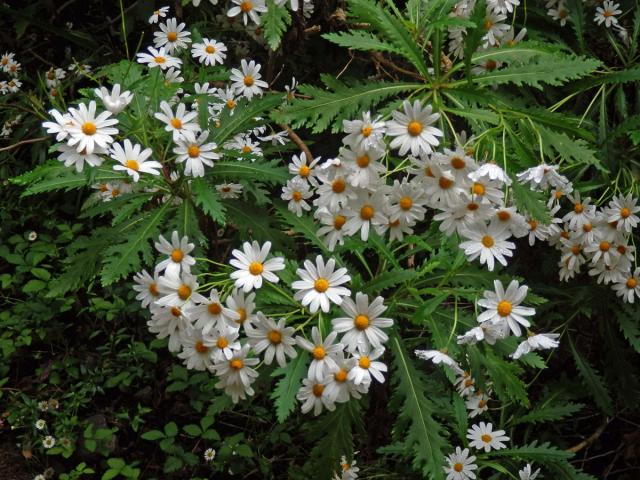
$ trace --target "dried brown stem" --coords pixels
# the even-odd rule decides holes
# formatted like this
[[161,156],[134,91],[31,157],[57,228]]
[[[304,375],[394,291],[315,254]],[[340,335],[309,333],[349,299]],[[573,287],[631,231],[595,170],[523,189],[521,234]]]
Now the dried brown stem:
[[46,136],[42,136],[44,137],[39,137],[31,139],[24,140],[14,144],[6,147],[0,148],[0,152],[4,151],[8,151],[19,147],[26,144],[35,143],[43,141],[48,139],[50,137]]
[[304,153],[307,158],[307,162],[311,162],[313,158],[311,152],[307,146],[304,142],[295,132],[291,127],[285,124],[281,124],[280,126],[287,131],[288,135],[291,139],[300,149]]
[[609,422],[607,419],[594,433],[584,440],[574,446],[565,450],[567,451],[575,453],[587,447],[596,441],[602,434],[606,428]]

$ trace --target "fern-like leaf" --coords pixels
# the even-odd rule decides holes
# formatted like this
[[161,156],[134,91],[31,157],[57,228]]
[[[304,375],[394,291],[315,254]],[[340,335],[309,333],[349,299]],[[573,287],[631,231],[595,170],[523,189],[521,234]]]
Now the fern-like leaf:
[[584,384],[588,391],[602,411],[608,415],[613,414],[613,406],[611,397],[600,375],[580,354],[575,347],[572,341],[570,341],[570,346],[576,365]]
[[287,28],[291,23],[291,16],[287,8],[276,6],[274,0],[267,0],[267,11],[262,15],[261,19],[265,38],[269,46],[272,50],[276,50],[279,46],[283,36]]
[[279,368],[272,373],[271,377],[282,376],[271,394],[271,398],[275,401],[276,413],[279,422],[282,424],[295,408],[297,391],[300,388],[302,379],[306,376],[307,370],[308,352],[302,352],[287,365],[286,368]]
[[517,180],[511,184],[514,200],[520,212],[528,212],[533,219],[544,224],[548,224],[550,220],[549,210],[546,208],[544,196],[541,192],[531,190],[528,186],[520,184]]
[[266,182],[276,184],[284,184],[289,177],[287,171],[278,160],[266,161],[257,160],[254,162],[245,161],[221,162],[217,162],[209,172],[209,176],[223,180],[246,180],[250,182]]
[[246,131],[257,123],[254,119],[263,115],[281,104],[283,100],[279,94],[268,94],[260,98],[254,99],[250,102],[246,101],[239,101],[237,106],[233,109],[233,116],[228,109],[224,109],[219,119],[221,127],[213,129],[211,139],[219,145],[221,145],[236,134]]
[[194,195],[194,202],[208,215],[215,221],[220,224],[224,224],[225,220],[225,208],[221,201],[217,192],[213,186],[207,183],[207,181],[203,178],[197,178],[192,181],[191,188]]
[[585,404],[577,403],[566,403],[562,404],[553,404],[543,405],[523,415],[519,416],[514,420],[514,424],[531,423],[546,422],[560,420],[577,412],[583,408]]

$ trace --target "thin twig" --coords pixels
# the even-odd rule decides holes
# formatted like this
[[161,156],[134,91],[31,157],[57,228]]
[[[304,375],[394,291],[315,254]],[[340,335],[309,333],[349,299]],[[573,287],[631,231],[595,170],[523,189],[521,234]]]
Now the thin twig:
[[8,151],[17,148],[22,145],[26,144],[35,143],[46,140],[50,137],[45,136],[41,137],[24,140],[12,145],[7,146],[7,147],[0,148],[0,152],[4,151]]
[[295,132],[291,127],[285,124],[281,124],[280,126],[287,131],[288,134],[291,139],[300,149],[304,153],[307,158],[307,162],[311,162],[313,158],[311,152],[307,146],[304,142]]
[[567,449],[565,451],[576,453],[581,450],[590,445],[598,439],[602,434],[606,428],[609,422],[607,419],[591,436],[574,446]]
[[426,80],[423,77],[415,72],[405,69],[397,65],[393,62],[384,57],[380,52],[372,52],[371,56],[375,62],[389,67],[394,70],[405,75],[423,82]]

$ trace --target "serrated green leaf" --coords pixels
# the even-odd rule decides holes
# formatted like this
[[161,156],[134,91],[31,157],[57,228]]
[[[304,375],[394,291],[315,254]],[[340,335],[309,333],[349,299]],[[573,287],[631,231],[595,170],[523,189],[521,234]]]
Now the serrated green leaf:
[[550,147],[563,159],[569,161],[572,166],[582,164],[593,166],[602,172],[607,174],[607,169],[603,166],[601,161],[595,157],[595,151],[591,149],[585,140],[581,139],[571,138],[563,132],[552,130],[537,124],[536,129],[540,135],[546,153],[549,154]]
[[[250,101],[239,100],[236,106],[233,110],[233,115],[228,109],[224,109],[219,118],[220,127],[212,130],[212,140],[220,146],[229,139],[238,133],[244,132],[256,125],[255,117],[263,116],[267,112],[282,104],[284,100],[279,94],[267,94],[262,97],[253,99]],[[219,163],[218,162],[213,169],[214,171]]]
[[577,403],[567,403],[565,404],[554,404],[542,405],[525,414],[516,417],[513,423],[516,424],[555,421],[571,415],[577,412],[583,408],[585,404]]
[[225,213],[225,209],[215,188],[211,185],[203,178],[197,178],[192,181],[191,186],[195,203],[202,208],[203,211],[219,224],[224,225],[226,218]]
[[633,348],[640,354],[640,316],[637,309],[626,304],[622,309],[618,311],[617,318],[620,329],[624,336]]
[[488,456],[492,458],[499,457],[516,458],[528,461],[533,461],[545,464],[561,461],[565,461],[575,455],[573,453],[563,450],[558,449],[557,447],[551,446],[548,441],[538,445],[537,440],[531,443],[522,447],[510,448],[492,451]]
[[546,207],[544,196],[542,192],[531,190],[528,185],[524,185],[515,180],[511,186],[515,203],[520,212],[526,212],[535,220],[544,224],[548,224],[550,221],[550,215],[548,210]]
[[286,182],[289,177],[287,170],[278,160],[264,161],[258,160],[254,162],[245,161],[227,162],[219,162],[215,164],[214,168],[210,170],[210,176],[216,178],[224,179],[245,180],[252,182],[264,182],[280,184]]
[[519,377],[523,370],[515,363],[506,361],[499,357],[490,350],[487,350],[481,359],[493,382],[493,386],[498,398],[505,402],[509,400],[513,400],[525,406],[529,406],[529,399],[525,385]]
[[322,239],[317,234],[318,227],[310,216],[306,215],[299,217],[292,212],[291,212],[283,205],[280,204],[276,206],[277,214],[294,232],[302,234],[304,239],[310,241],[323,252],[326,254],[330,254],[326,245]]
[[274,0],[267,0],[267,10],[261,17],[261,21],[263,26],[264,36],[269,46],[272,50],[276,50],[280,44],[283,36],[287,28],[291,23],[291,17],[286,6],[276,6]]
[[270,396],[275,402],[277,421],[283,423],[294,409],[296,402],[296,395],[301,385],[302,379],[306,376],[307,370],[307,364],[309,357],[307,351],[303,351],[284,368],[279,368],[271,374],[272,377],[279,376],[283,376],[278,382]]
[[605,384],[599,374],[580,354],[570,339],[570,346],[578,370],[585,386],[590,395],[592,396],[602,411],[608,415],[612,415],[613,411],[613,405],[612,400]]

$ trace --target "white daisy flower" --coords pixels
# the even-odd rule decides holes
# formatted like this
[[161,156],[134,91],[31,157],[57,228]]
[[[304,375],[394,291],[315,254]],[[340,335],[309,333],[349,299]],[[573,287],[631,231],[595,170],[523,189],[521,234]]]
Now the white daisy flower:
[[335,269],[336,260],[332,258],[325,262],[321,255],[317,255],[315,266],[310,260],[305,260],[304,265],[305,269],[297,268],[296,273],[302,279],[292,282],[292,288],[297,291],[294,296],[294,300],[300,300],[303,306],[308,306],[311,313],[315,313],[320,308],[325,312],[329,312],[330,306],[330,302],[340,306],[343,302],[343,297],[350,295],[350,290],[340,285],[350,282],[351,278],[347,273],[347,268],[341,268]]
[[387,222],[384,227],[388,229],[390,242],[397,241],[402,241],[405,235],[409,235],[413,234],[413,230],[409,224],[405,219],[401,217],[393,221],[392,222],[387,210],[386,214]]
[[344,334],[341,340],[347,351],[365,353],[380,347],[388,340],[388,335],[381,329],[390,327],[394,324],[392,318],[380,317],[388,307],[383,304],[384,298],[379,296],[370,302],[367,294],[356,292],[355,301],[348,297],[344,298],[341,306],[342,310],[347,316],[332,319],[332,327],[334,331]]
[[469,371],[462,371],[457,378],[455,384],[457,392],[459,393],[461,397],[466,397],[473,394],[475,391],[475,382],[471,375]]
[[354,187],[359,187],[365,189],[374,190],[376,186],[380,183],[380,176],[386,172],[386,167],[379,161],[384,155],[384,151],[373,149],[368,150],[340,148],[340,157],[343,162],[344,166],[348,171],[347,178],[348,182]]
[[408,181],[408,177],[404,177],[401,182],[396,179],[390,190],[389,198],[390,206],[387,213],[389,214],[392,222],[402,219],[409,224],[413,224],[418,221],[422,221],[426,212],[425,206],[426,200],[422,186],[415,181]]
[[624,277],[623,277],[613,285],[613,289],[616,293],[616,295],[622,297],[625,302],[634,303],[635,296],[636,297],[640,298],[640,267],[637,267],[633,273],[629,273]]
[[479,181],[484,178],[488,178],[489,180],[496,181],[500,182],[507,185],[511,185],[512,181],[503,169],[499,166],[494,163],[489,162],[478,165],[477,169],[473,172],[469,173],[468,176],[471,180],[475,181]]
[[323,209],[316,212],[316,216],[322,226],[317,230],[317,235],[323,239],[329,251],[334,251],[336,246],[337,245],[344,245],[344,234],[343,227],[347,220],[343,213],[339,209],[335,214],[325,209]]
[[160,7],[158,10],[154,10],[153,13],[149,18],[148,22],[151,24],[158,23],[159,19],[159,18],[163,18],[166,17],[168,10],[169,12],[169,7],[167,6],[163,6],[165,7]]
[[223,325],[213,329],[208,335],[215,342],[212,348],[212,357],[214,362],[217,363],[230,360],[233,356],[235,351],[241,350],[241,344],[239,340],[239,326],[231,327],[227,325]]
[[509,231],[502,229],[499,225],[493,224],[488,225],[482,224],[476,224],[475,226],[463,229],[462,235],[470,240],[461,243],[459,247],[464,250],[469,260],[472,261],[480,257],[480,264],[487,264],[488,271],[493,271],[496,260],[504,266],[508,265],[505,257],[511,257],[515,248],[515,244],[506,240],[510,237]]
[[[499,45],[505,45],[509,47],[513,47],[522,41],[526,35],[527,29],[523,27],[517,35],[515,33],[515,29],[513,26],[499,39]],[[498,0],[501,1],[510,1],[508,0]]]
[[385,350],[382,346],[365,353],[358,352],[352,353],[357,362],[349,372],[348,375],[348,379],[352,381],[357,385],[364,384],[370,384],[373,378],[380,383],[384,383],[385,379],[384,374],[388,370],[387,365],[382,362],[376,360],[382,356]]
[[303,215],[303,211],[311,211],[311,206],[305,201],[313,196],[313,193],[310,189],[308,183],[298,178],[293,178],[295,179],[288,180],[286,185],[283,187],[281,197],[283,200],[288,201],[288,209],[299,217]]
[[54,447],[56,443],[56,439],[52,436],[50,435],[46,435],[42,441],[42,444],[45,449],[50,449]]
[[518,180],[523,183],[529,183],[532,189],[546,190],[550,185],[554,187],[565,186],[569,181],[563,176],[558,173],[558,167],[556,166],[545,164],[544,163],[531,168],[517,174]]
[[408,100],[404,100],[403,105],[404,113],[397,111],[392,112],[393,120],[387,123],[387,135],[394,137],[390,144],[390,148],[399,148],[399,155],[402,156],[406,154],[410,151],[413,156],[417,156],[421,153],[428,154],[432,152],[432,147],[439,146],[439,141],[436,137],[444,136],[442,131],[430,125],[436,122],[440,117],[440,113],[432,113],[432,106],[428,105],[423,108],[422,103],[416,99],[412,106]]
[[50,122],[51,121],[43,122],[42,126],[46,129],[48,134],[56,134],[56,141],[60,142],[69,136],[69,132],[68,128],[74,124],[74,121],[69,113],[62,113],[54,109],[53,109],[48,112],[56,121]]
[[357,360],[352,357],[346,358],[343,352],[339,352],[335,357],[336,367],[329,375],[329,379],[325,387],[328,396],[334,401],[338,403],[343,403],[347,402],[352,398],[360,399],[360,393],[365,393],[370,385],[366,384],[355,385],[348,377],[350,371],[356,364]]
[[184,364],[186,368],[200,371],[204,371],[213,367],[213,348],[216,343],[215,339],[211,336],[204,334],[200,329],[191,329],[184,331],[181,338],[182,350],[177,356],[184,360]]
[[238,198],[242,194],[243,188],[241,184],[231,183],[223,183],[215,186],[217,192],[222,199],[234,199]]
[[312,203],[317,207],[326,209],[330,212],[336,212],[347,205],[350,201],[356,197],[356,193],[344,176],[336,176],[331,180],[324,175],[320,175],[321,185],[316,189],[317,196]]
[[441,363],[448,366],[452,367],[456,370],[460,369],[458,363],[445,352],[447,351],[435,350],[415,350],[414,352],[417,357],[426,360],[430,360],[436,365]]
[[202,334],[207,334],[215,327],[219,329],[223,329],[225,325],[238,329],[238,323],[240,316],[237,312],[223,305],[220,299],[220,294],[216,289],[212,289],[207,300],[203,303],[190,309],[190,315],[196,321],[195,326],[202,330]]
[[194,275],[184,271],[180,274],[178,271],[166,269],[164,276],[159,277],[158,284],[158,289],[160,296],[156,303],[161,306],[172,307],[179,307],[186,309],[193,306],[194,303],[205,303],[207,299],[197,292],[198,284]]
[[515,238],[520,238],[529,234],[530,226],[527,222],[524,216],[518,213],[515,207],[509,207],[503,206],[494,211],[494,215],[491,219],[492,223],[496,224],[496,228],[502,228],[508,230]]
[[372,227],[381,235],[384,231],[384,227],[387,222],[384,212],[384,206],[387,202],[383,194],[379,191],[373,194],[366,191],[361,191],[357,194],[356,198],[349,202],[344,212],[344,216],[348,219],[343,227],[347,235],[353,235],[359,231],[362,241],[367,241]]
[[495,324],[506,322],[515,336],[521,336],[521,330],[520,325],[529,328],[530,322],[524,317],[535,315],[535,308],[525,307],[520,305],[526,297],[528,291],[528,287],[524,285],[520,286],[517,280],[512,280],[505,291],[502,283],[498,280],[494,280],[494,291],[485,290],[483,299],[478,300],[478,305],[487,309],[478,316],[478,322],[482,323],[487,322]]
[[310,183],[313,187],[318,187],[317,172],[316,166],[320,160],[320,156],[308,162],[305,152],[301,152],[299,156],[293,155],[292,158],[292,162],[288,165],[289,173],[295,175],[294,179],[299,179]]
[[264,89],[268,88],[268,85],[265,81],[261,80],[261,75],[260,73],[261,65],[252,60],[248,63],[246,59],[241,59],[241,69],[231,69],[231,73],[230,77],[231,87],[235,90],[236,94],[242,95],[251,100],[254,95],[261,96]]
[[258,142],[253,141],[249,135],[245,134],[239,134],[234,136],[232,140],[226,143],[224,146],[225,149],[234,150],[238,150],[241,154],[246,155],[252,155],[251,161],[255,161],[255,156],[262,156],[263,154],[262,150]]
[[301,411],[305,414],[313,410],[314,416],[318,416],[325,408],[329,411],[335,411],[335,401],[331,398],[329,396],[326,389],[327,379],[320,381],[308,378],[302,379],[302,385],[298,391],[296,397],[301,403]]
[[113,169],[117,171],[124,171],[129,175],[133,177],[134,182],[138,182],[140,177],[140,172],[155,175],[160,175],[159,169],[162,169],[162,164],[153,160],[148,160],[152,153],[152,149],[148,148],[141,150],[142,148],[140,144],[133,145],[129,139],[125,139],[123,143],[124,147],[118,143],[112,145],[110,153],[111,157],[119,163],[119,165],[114,165]]
[[477,168],[474,159],[466,154],[464,148],[458,146],[455,151],[444,148],[444,153],[434,152],[431,156],[431,160],[440,165],[444,170],[448,170],[454,177],[457,183],[462,186],[469,182],[469,174],[473,173]]
[[602,283],[606,284],[620,282],[626,277],[629,267],[626,261],[619,256],[616,262],[611,265],[608,265],[604,262],[598,262],[588,271],[589,275],[597,277],[597,283]]
[[90,101],[89,106],[83,103],[79,104],[78,109],[74,108],[69,108],[69,113],[74,123],[67,128],[70,137],[68,141],[68,146],[74,146],[78,152],[85,152],[90,155],[96,147],[107,148],[113,141],[112,135],[118,135],[118,129],[112,126],[117,124],[118,120],[114,118],[110,118],[112,113],[108,111],[102,112],[96,117],[96,101]]
[[343,140],[344,144],[349,146],[354,150],[369,150],[373,149],[380,150],[384,150],[385,146],[384,141],[384,136],[386,128],[385,122],[381,120],[382,116],[378,116],[372,119],[370,111],[362,113],[362,120],[343,120],[343,131],[348,134]]
[[469,454],[469,449],[465,448],[463,451],[460,447],[456,447],[455,453],[449,454],[446,461],[447,461],[448,465],[442,467],[447,475],[445,480],[472,480],[476,478],[474,471],[479,467],[475,463],[476,457]]
[[563,222],[568,222],[569,226],[572,230],[578,230],[586,223],[594,223],[596,212],[596,206],[590,204],[591,200],[590,198],[581,199],[580,192],[576,190],[573,194],[568,196],[573,205],[573,209],[562,218]]
[[518,472],[519,474],[519,479],[522,480],[535,480],[538,476],[540,469],[535,470],[535,472],[532,472],[532,466],[528,463],[523,469]]
[[499,340],[505,339],[509,331],[509,326],[505,323],[501,323],[493,324],[485,323],[466,332],[462,335],[457,336],[457,344],[475,344],[481,341],[485,341],[490,345],[494,345],[498,339]]
[[45,75],[45,81],[48,88],[55,88],[59,86],[61,82],[60,81],[66,77],[66,72],[61,68],[57,68],[51,67]]
[[226,107],[230,111],[230,115],[233,115],[234,110],[237,105],[235,90],[228,87],[224,89],[218,89],[216,94],[213,96],[221,101],[221,103],[217,103],[214,108],[216,111],[220,111]]
[[256,318],[254,314],[255,307],[255,292],[246,295],[241,289],[234,290],[227,298],[226,301],[227,307],[238,313],[239,317],[237,321],[237,327],[241,327],[252,326]]
[[498,450],[507,447],[503,442],[509,441],[509,437],[505,436],[505,430],[498,430],[494,431],[491,423],[480,422],[479,424],[474,425],[468,430],[467,437],[470,441],[470,446],[480,450],[485,449],[483,450],[487,453],[493,450]]
[[98,155],[102,154],[106,154],[107,150],[99,146],[95,146],[92,153],[89,153],[85,150],[78,152],[76,148],[65,144],[62,144],[57,146],[57,151],[61,153],[58,157],[59,162],[63,162],[66,167],[74,166],[77,172],[82,172],[84,168],[85,163],[92,167],[96,167],[102,165],[104,159]]
[[483,27],[486,32],[482,39],[485,47],[497,45],[502,36],[511,28],[508,24],[502,23],[507,19],[507,15],[501,14],[493,11],[489,5],[488,5]]
[[224,389],[225,393],[232,397],[233,403],[236,403],[241,399],[245,400],[247,395],[251,396],[255,393],[251,385],[259,375],[257,371],[251,368],[259,363],[259,358],[247,358],[250,351],[250,346],[247,342],[240,350],[236,351],[231,359],[214,364],[213,369],[220,380],[215,386],[220,389]]
[[172,231],[171,242],[168,242],[161,234],[159,237],[159,242],[155,242],[155,247],[159,252],[168,256],[166,259],[158,263],[155,268],[156,273],[165,271],[179,272],[181,271],[189,273],[191,266],[195,265],[196,261],[193,257],[188,254],[194,250],[195,246],[193,243],[189,243],[188,238],[185,234],[181,239],[177,231]]
[[623,12],[620,9],[620,4],[614,2],[609,0],[605,0],[602,5],[597,7],[595,15],[594,20],[600,26],[603,22],[607,28],[618,24],[618,19],[615,17]]
[[[181,72],[179,68],[171,67],[166,70],[164,74],[164,83],[167,87],[173,84],[178,84],[184,82],[184,77],[181,76]],[[182,93],[182,89],[178,89],[175,93]]]
[[529,335],[525,341],[521,342],[514,353],[510,355],[513,359],[518,359],[524,355],[533,351],[545,349],[557,348],[559,345],[558,337],[561,335],[557,334],[552,334],[545,333],[541,334]]
[[[355,459],[351,461],[351,463],[348,462],[345,455],[342,455],[340,462],[341,472],[340,478],[336,473],[332,480],[356,480],[358,477],[358,473],[360,470],[360,468],[355,466],[357,463]],[[353,453],[355,456],[358,452],[357,451]],[[311,0],[305,0],[306,2]],[[305,3],[303,6],[307,4]]]
[[155,112],[154,117],[165,124],[165,131],[172,132],[173,141],[176,142],[185,136],[187,132],[194,134],[201,130],[197,122],[197,111],[187,111],[184,103],[179,103],[174,114],[171,107],[166,101],[161,101],[160,106],[161,112]]
[[323,340],[318,327],[314,326],[311,333],[312,342],[300,336],[296,336],[296,341],[299,346],[311,353],[312,360],[308,370],[308,378],[319,382],[323,381],[331,371],[334,371],[337,365],[333,357],[344,348],[343,343],[334,343],[338,333],[334,331],[328,334],[324,340]]
[[255,327],[249,327],[245,329],[247,335],[250,343],[254,351],[258,354],[264,351],[264,361],[266,365],[270,365],[273,361],[274,357],[280,367],[284,368],[287,362],[285,357],[294,358],[298,355],[293,346],[297,343],[293,336],[296,330],[292,327],[285,327],[286,318],[280,318],[277,322],[258,311]]
[[169,54],[187,47],[190,42],[191,44],[190,32],[185,30],[186,24],[183,22],[179,24],[176,18],[171,18],[166,21],[166,23],[159,23],[160,31],[154,32],[154,37],[153,41],[156,48],[165,48],[166,52]]
[[231,0],[234,6],[227,11],[227,16],[234,17],[240,14],[242,15],[243,22],[246,27],[249,18],[257,25],[261,24],[260,14],[264,13],[268,10],[265,4],[265,0]]
[[137,63],[146,64],[150,68],[159,67],[162,71],[172,67],[179,69],[182,63],[181,59],[169,55],[165,48],[156,49],[150,46],[148,48],[148,52],[142,52],[137,54]]
[[231,252],[234,258],[230,260],[230,264],[238,269],[230,274],[231,278],[235,280],[235,286],[242,289],[246,293],[252,290],[261,288],[264,279],[273,283],[277,283],[279,279],[273,272],[279,271],[285,268],[283,257],[276,257],[266,260],[271,247],[271,242],[266,241],[261,248],[257,241],[252,241],[254,243],[244,242],[242,251],[235,249]]
[[46,421],[42,419],[38,419],[35,423],[35,428],[39,430],[44,430],[46,427]]
[[487,3],[488,7],[494,12],[504,14],[513,12],[515,7],[519,6],[520,4],[519,0],[488,0]]
[[103,87],[94,89],[95,95],[102,100],[104,107],[113,114],[118,114],[133,100],[133,94],[127,90],[128,91],[121,92],[121,88],[120,84],[114,84],[110,93],[107,88]]
[[625,196],[614,196],[607,207],[604,208],[604,213],[607,218],[607,223],[611,223],[616,222],[616,229],[625,233],[629,233],[637,226],[640,221],[640,217],[636,215],[640,210],[640,205],[637,204],[637,199],[633,198],[632,193],[630,192]]
[[205,461],[210,462],[212,462],[215,458],[216,454],[216,450],[212,448],[207,448],[203,454]]
[[154,272],[153,278],[146,270],[142,270],[134,275],[133,280],[137,284],[133,286],[134,291],[139,292],[135,298],[140,301],[143,308],[150,306],[155,303],[159,296],[158,287],[158,272]]
[[470,397],[470,398],[465,401],[465,405],[468,411],[469,409],[468,416],[470,418],[474,418],[488,410],[488,402],[490,399],[490,397],[481,391],[479,390]]
[[441,209],[442,208],[451,207],[460,203],[460,195],[467,190],[466,185],[467,182],[461,184],[456,181],[455,177],[449,170],[445,170],[435,163],[431,163],[428,167],[428,173],[420,178],[424,186],[424,190],[430,206]]
[[223,64],[226,58],[227,47],[222,43],[212,39],[203,38],[201,43],[194,43],[192,46],[191,53],[192,57],[198,60],[202,64],[210,66],[214,66],[217,64]]
[[220,155],[214,151],[217,147],[216,143],[212,142],[208,143],[203,143],[208,139],[209,131],[203,131],[196,138],[195,134],[186,132],[182,137],[177,140],[177,146],[172,151],[177,154],[176,163],[181,163],[185,162],[185,170],[184,172],[186,176],[203,177],[205,173],[205,165],[213,168],[214,160],[220,159]]

